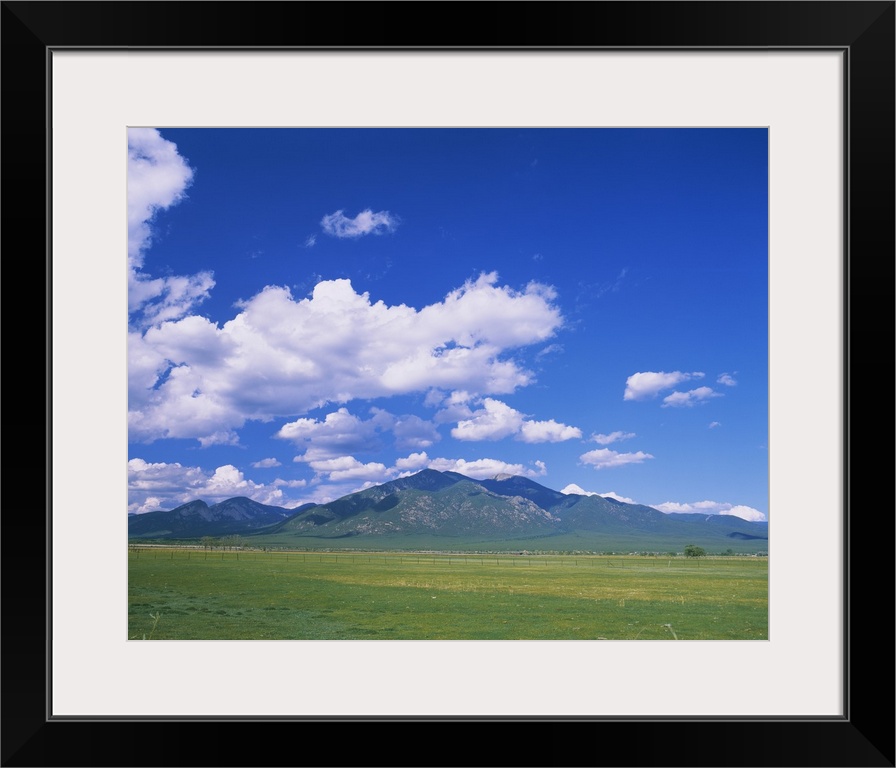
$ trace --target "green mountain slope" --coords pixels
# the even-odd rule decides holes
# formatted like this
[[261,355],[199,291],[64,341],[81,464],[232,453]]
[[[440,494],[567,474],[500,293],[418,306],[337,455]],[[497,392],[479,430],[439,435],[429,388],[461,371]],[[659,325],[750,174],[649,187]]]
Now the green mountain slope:
[[428,534],[439,536],[504,538],[547,534],[553,530],[557,519],[532,501],[518,497],[506,497],[491,492],[475,481],[465,479],[446,478],[450,483],[434,490],[426,490],[411,482],[398,487],[391,483],[356,493],[330,503],[313,507],[295,516],[278,527],[278,532],[307,533],[318,536],[338,537],[363,535]]

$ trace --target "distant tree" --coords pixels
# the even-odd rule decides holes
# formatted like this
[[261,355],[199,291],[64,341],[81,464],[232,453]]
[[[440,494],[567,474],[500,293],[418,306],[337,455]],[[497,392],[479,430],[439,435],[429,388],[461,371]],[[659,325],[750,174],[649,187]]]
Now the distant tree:
[[684,553],[687,558],[694,558],[705,557],[706,553],[704,549],[700,547],[695,545],[689,544],[684,549]]

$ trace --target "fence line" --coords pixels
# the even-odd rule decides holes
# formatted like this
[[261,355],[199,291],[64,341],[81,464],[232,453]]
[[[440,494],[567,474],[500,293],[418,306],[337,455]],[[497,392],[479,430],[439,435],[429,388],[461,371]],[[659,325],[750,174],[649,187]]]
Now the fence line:
[[[362,563],[412,567],[417,565],[440,566],[447,568],[470,566],[516,567],[520,565],[539,568],[543,567],[593,568],[603,564],[604,568],[613,569],[643,570],[699,567],[699,562],[692,562],[693,558],[628,555],[588,555],[566,556],[550,555],[430,553],[367,553],[299,552],[293,551],[204,549],[202,558],[192,561],[192,548],[129,545],[129,554],[138,560],[142,555],[172,560],[176,558],[199,563],[208,561],[209,553],[221,556],[212,560],[239,562],[264,560],[298,564],[311,563],[333,565]],[[721,555],[698,558],[716,563],[755,560],[758,564],[767,563],[767,556],[738,555],[730,556]]]

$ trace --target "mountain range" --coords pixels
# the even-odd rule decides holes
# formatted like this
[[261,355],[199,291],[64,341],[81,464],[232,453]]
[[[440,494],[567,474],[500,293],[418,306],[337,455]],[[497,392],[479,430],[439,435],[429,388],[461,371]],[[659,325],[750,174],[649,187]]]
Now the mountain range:
[[479,481],[457,473],[426,470],[351,494],[323,504],[308,504],[292,509],[266,505],[239,496],[210,506],[198,499],[171,510],[128,516],[129,540],[179,540],[237,534],[258,545],[309,548],[396,549],[505,549],[600,551],[680,551],[690,542],[711,551],[758,552],[768,549],[768,523],[747,521],[731,515],[665,514],[649,506],[625,503],[604,496],[563,494],[521,476],[503,475]]
[[261,504],[244,497],[236,497],[210,506],[205,501],[195,500],[168,511],[162,510],[128,517],[128,538],[185,539],[248,533],[269,527],[296,514],[297,510]]

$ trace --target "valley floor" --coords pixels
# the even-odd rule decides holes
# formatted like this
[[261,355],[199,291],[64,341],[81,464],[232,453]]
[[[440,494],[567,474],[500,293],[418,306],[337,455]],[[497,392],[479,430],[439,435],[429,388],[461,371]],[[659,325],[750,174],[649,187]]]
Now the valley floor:
[[615,640],[768,640],[768,560],[764,557],[677,558],[646,556],[469,555],[397,553],[320,553],[206,550],[185,548],[129,547],[129,640]]

